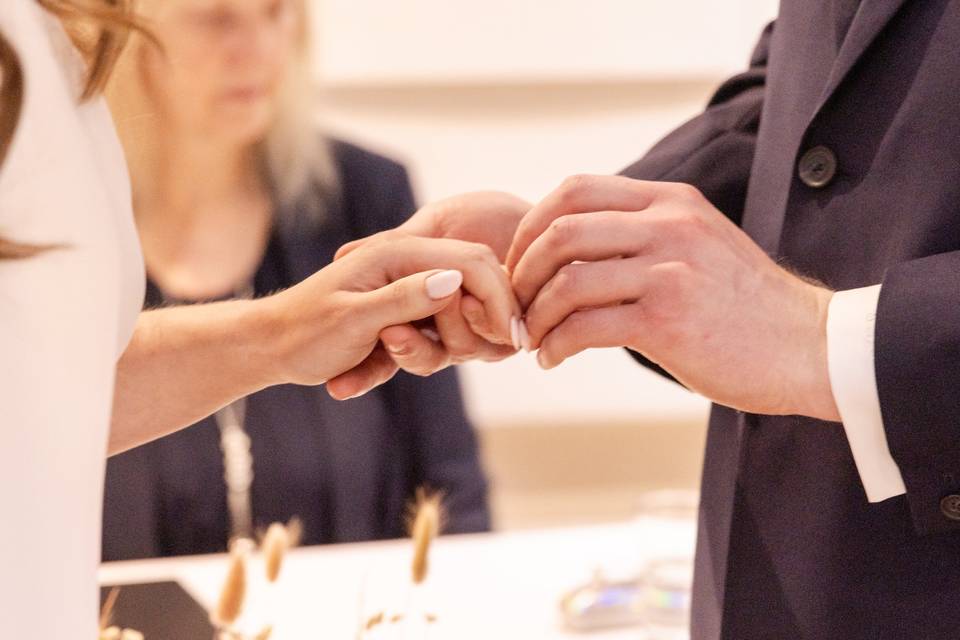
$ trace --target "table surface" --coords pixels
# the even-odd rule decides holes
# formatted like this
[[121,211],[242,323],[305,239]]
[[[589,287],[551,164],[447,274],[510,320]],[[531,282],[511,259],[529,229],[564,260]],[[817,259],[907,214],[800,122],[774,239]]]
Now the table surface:
[[[431,548],[429,577],[423,587],[414,592],[409,585],[409,568],[412,550],[408,540],[298,548],[288,555],[278,584],[269,585],[263,580],[262,559],[253,557],[249,566],[248,606],[241,623],[252,631],[267,622],[274,626],[273,640],[356,638],[360,620],[378,611],[402,611],[413,605],[437,614],[439,623],[432,625],[428,638],[595,638],[599,640],[643,639],[644,631],[637,627],[582,634],[564,628],[558,602],[564,593],[589,581],[598,568],[611,578],[636,576],[647,561],[661,557],[690,555],[694,539],[694,523],[640,520],[628,523],[575,528],[440,537]],[[227,557],[220,555],[103,564],[99,580],[107,585],[175,579],[209,610],[216,602],[227,568]]]

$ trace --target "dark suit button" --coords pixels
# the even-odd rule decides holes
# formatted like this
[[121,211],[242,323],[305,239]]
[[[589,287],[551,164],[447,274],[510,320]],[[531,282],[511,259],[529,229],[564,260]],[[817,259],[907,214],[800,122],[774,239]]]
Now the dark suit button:
[[798,167],[799,177],[804,184],[812,188],[822,188],[829,184],[836,174],[838,164],[835,154],[828,148],[824,146],[817,146],[807,151],[802,157]]
[[960,495],[948,495],[941,500],[940,505],[942,514],[948,519],[956,521],[960,521]]

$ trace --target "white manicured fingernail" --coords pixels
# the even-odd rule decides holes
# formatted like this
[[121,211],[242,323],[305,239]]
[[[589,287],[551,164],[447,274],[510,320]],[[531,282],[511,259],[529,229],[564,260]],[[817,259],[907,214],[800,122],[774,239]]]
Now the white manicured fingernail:
[[532,351],[532,346],[530,337],[525,321],[521,320],[519,322],[519,327],[520,343],[523,349],[527,352]]
[[449,270],[440,272],[431,276],[426,279],[426,287],[429,297],[434,300],[439,300],[448,297],[457,291],[461,286],[463,282],[463,276],[461,272],[456,270]]
[[407,349],[406,345],[396,344],[384,344],[388,352],[395,355],[404,355]]
[[520,335],[520,320],[516,316],[512,316],[510,321],[511,339],[514,350],[518,350],[521,348]]
[[421,334],[433,342],[438,343],[440,342],[441,338],[438,332],[430,328],[423,328],[419,330]]

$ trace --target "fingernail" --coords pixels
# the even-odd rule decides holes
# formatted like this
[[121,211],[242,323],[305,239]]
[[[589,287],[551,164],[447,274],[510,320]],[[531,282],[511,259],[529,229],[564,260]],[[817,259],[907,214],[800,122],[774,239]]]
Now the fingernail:
[[385,344],[385,348],[392,354],[397,355],[403,355],[407,350],[407,346],[404,344]]
[[421,334],[430,340],[436,343],[440,342],[441,338],[438,332],[430,328],[423,328],[419,330]]
[[463,282],[463,276],[461,272],[456,270],[449,270],[440,272],[431,276],[426,279],[426,288],[429,297],[434,300],[439,300],[448,297],[457,291],[461,286]]
[[519,320],[519,328],[520,342],[523,349],[527,352],[532,352],[532,345],[530,337],[527,326],[524,320]]
[[520,335],[520,320],[516,316],[512,316],[510,321],[511,339],[514,350],[518,350],[521,348]]
[[537,354],[537,361],[540,367],[545,370],[549,369],[550,367],[544,352],[541,349]]

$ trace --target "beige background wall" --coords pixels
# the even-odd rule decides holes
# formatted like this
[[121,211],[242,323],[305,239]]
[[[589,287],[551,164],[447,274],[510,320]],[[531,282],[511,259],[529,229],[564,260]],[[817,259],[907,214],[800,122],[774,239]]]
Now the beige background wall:
[[[573,172],[614,173],[639,156],[662,135],[702,109],[713,88],[726,76],[743,67],[761,26],[777,11],[773,0],[594,0],[486,0],[319,0],[313,4],[318,86],[322,87],[320,116],[329,130],[407,162],[422,201],[475,189],[503,189],[535,201]],[[495,365],[468,365],[462,369],[469,410],[480,428],[487,466],[493,480],[496,515],[501,527],[520,527],[621,518],[632,513],[637,492],[658,486],[696,486],[702,452],[706,402],[634,365],[622,351],[591,352],[545,374],[528,355]]]

